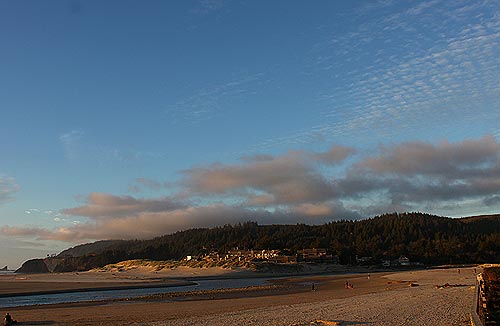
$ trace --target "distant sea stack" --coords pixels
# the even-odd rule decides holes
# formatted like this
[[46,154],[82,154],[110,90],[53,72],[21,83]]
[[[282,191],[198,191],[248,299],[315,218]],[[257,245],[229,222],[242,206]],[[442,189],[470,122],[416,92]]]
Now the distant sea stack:
[[5,267],[0,270],[2,271],[8,271],[8,266],[5,266]]

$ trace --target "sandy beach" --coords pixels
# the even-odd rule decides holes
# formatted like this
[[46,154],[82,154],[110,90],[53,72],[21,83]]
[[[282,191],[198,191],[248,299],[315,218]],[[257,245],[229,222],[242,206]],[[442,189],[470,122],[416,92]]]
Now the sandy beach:
[[[24,325],[253,325],[308,325],[319,320],[332,324],[349,325],[468,325],[475,277],[472,268],[463,268],[459,272],[454,268],[411,271],[371,273],[334,275],[330,276],[312,276],[296,277],[267,286],[245,289],[151,296],[135,300],[122,300],[103,302],[8,308],[9,312]],[[12,275],[0,277],[0,294],[56,290],[160,284],[182,282],[181,278],[192,276],[227,277],[236,272],[219,269],[192,270],[186,269],[161,273],[134,270],[123,273],[106,272],[24,275]],[[345,289],[346,280],[353,284],[353,289]],[[440,287],[447,283],[454,286]],[[0,308],[0,314],[8,311]],[[311,289],[314,282],[315,290]]]

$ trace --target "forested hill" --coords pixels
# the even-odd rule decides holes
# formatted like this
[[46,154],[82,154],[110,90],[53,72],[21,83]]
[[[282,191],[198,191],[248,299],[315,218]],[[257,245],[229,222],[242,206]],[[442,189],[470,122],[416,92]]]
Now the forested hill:
[[457,219],[418,213],[392,213],[364,220],[354,221],[337,221],[322,225],[259,225],[253,222],[205,229],[192,229],[148,240],[112,241],[82,245],[65,251],[58,255],[58,271],[75,270],[82,270],[130,259],[147,259],[158,260],[179,259],[189,255],[198,255],[212,250],[224,252],[236,247],[247,249],[280,249],[289,254],[295,254],[298,249],[307,248],[326,248],[329,253],[340,256],[340,263],[348,263],[354,260],[355,255],[362,256],[370,256],[377,262],[383,259],[394,259],[402,255],[408,256],[411,260],[431,264],[500,262],[500,215],[482,216]]

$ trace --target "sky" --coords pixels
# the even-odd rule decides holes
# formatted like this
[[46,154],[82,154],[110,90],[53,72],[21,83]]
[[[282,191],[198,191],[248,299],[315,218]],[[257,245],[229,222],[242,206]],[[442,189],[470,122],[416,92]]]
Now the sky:
[[500,3],[494,0],[358,1],[237,1],[214,0],[184,1],[0,1],[0,265],[16,269],[25,259],[53,254],[77,244],[103,239],[144,239],[194,227],[207,227],[252,220],[261,224],[288,223],[318,224],[343,219],[362,219],[389,212],[418,211],[453,217],[500,213]]

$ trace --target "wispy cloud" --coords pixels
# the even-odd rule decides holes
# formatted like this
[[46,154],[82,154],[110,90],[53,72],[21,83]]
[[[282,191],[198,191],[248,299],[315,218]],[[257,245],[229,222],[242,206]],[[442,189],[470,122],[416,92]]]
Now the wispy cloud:
[[14,178],[6,176],[0,176],[0,205],[12,200],[13,200],[13,195],[20,190],[19,186],[14,179]]
[[137,178],[130,184],[129,185],[128,191],[132,193],[137,193],[141,192],[144,188],[148,190],[157,191],[158,191],[164,187],[167,186],[166,184],[152,179],[141,177],[142,178]]
[[257,92],[258,87],[267,82],[263,73],[259,73],[241,77],[222,83],[196,90],[193,95],[178,100],[174,103],[168,106],[165,113],[173,124],[193,124],[212,119],[230,108],[232,104],[239,103],[250,95]]
[[227,1],[225,0],[198,0],[196,5],[194,9],[193,8],[192,13],[196,14],[205,15],[211,14],[215,12],[217,12],[223,9],[227,6]]
[[[315,44],[311,50],[308,64],[304,69],[304,77],[316,82],[318,89],[316,105],[321,112],[310,125],[299,130],[291,130],[280,136],[267,139],[256,145],[255,150],[327,141],[337,141],[345,139],[345,135],[359,143],[365,143],[369,140],[385,141],[413,129],[418,136],[422,125],[444,138],[468,123],[476,127],[467,132],[474,136],[486,133],[496,134],[499,130],[491,120],[492,108],[500,107],[500,84],[497,77],[500,73],[498,54],[500,50],[500,8],[495,1],[467,2],[431,1],[402,3],[394,1],[379,1],[364,7],[352,19],[352,28],[332,24],[322,28],[323,40]],[[477,133],[480,125],[483,129]]]
[[55,210],[49,209],[29,208],[31,209],[27,209],[23,212],[27,215],[49,217],[55,222],[66,222],[67,215],[63,214]]
[[63,148],[65,156],[69,161],[73,161],[78,159],[80,152],[80,143],[85,134],[83,130],[79,129],[75,129],[60,135],[59,139]]
[[163,156],[153,152],[141,149],[130,148],[114,144],[107,144],[104,142],[98,142],[92,141],[91,134],[81,129],[75,129],[60,135],[59,140],[64,152],[66,159],[71,163],[80,163],[78,164],[89,163],[103,165],[112,164],[127,164],[151,160],[155,160],[163,157]]

